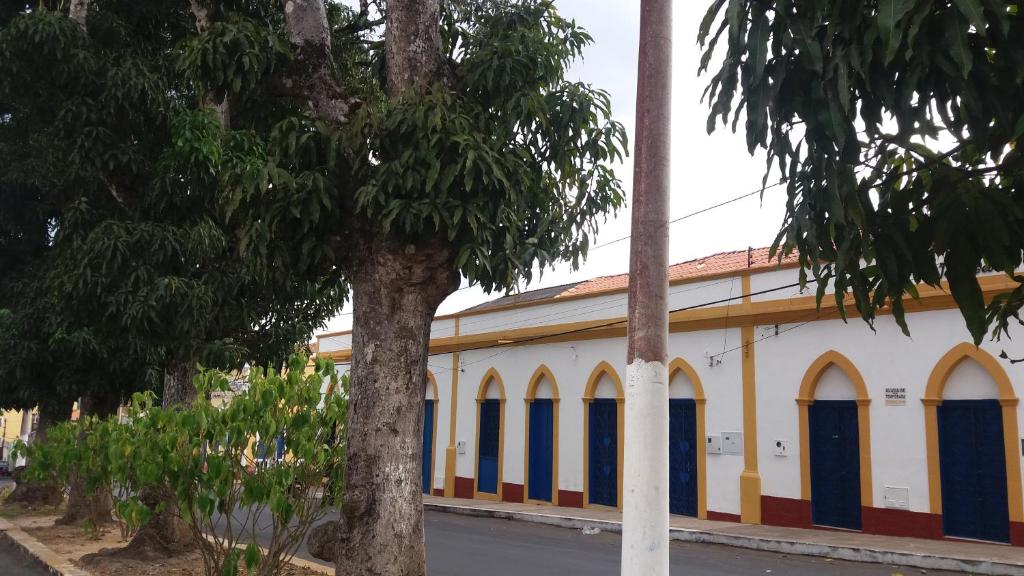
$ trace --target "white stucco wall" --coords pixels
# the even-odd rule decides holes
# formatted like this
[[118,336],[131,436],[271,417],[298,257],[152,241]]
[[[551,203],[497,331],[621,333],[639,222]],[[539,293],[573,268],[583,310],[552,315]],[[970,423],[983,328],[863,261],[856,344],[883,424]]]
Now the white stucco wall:
[[[740,344],[740,328],[725,329],[696,332],[686,332],[670,334],[669,343],[669,360],[681,358],[691,365],[701,382],[707,400],[705,405],[706,435],[719,435],[723,432],[743,431],[742,404],[742,359],[738,352],[720,354]],[[743,469],[743,455],[707,454],[707,510],[739,515],[739,476]],[[713,362],[709,355],[715,355]]]
[[[920,400],[934,366],[953,347],[971,339],[957,310],[945,310],[907,315],[912,337],[904,336],[890,316],[882,316],[875,323],[876,333],[860,320],[852,319],[846,324],[839,320],[814,322],[757,343],[759,464],[764,495],[800,498],[798,410],[795,401],[804,372],[821,354],[833,349],[847,357],[861,371],[871,399],[870,412],[873,499],[875,506],[882,507],[884,486],[908,487],[910,491],[910,511],[929,512],[925,440],[924,407]],[[965,361],[951,374],[945,398],[967,398],[994,397],[995,385],[987,373],[974,361]],[[906,405],[886,406],[885,387],[906,387]],[[1021,367],[1000,360],[1020,396],[1024,374]],[[785,457],[774,456],[776,439],[790,440],[791,454]],[[832,394],[840,377],[830,369],[822,383]],[[985,342],[981,347],[996,357],[1003,347],[997,343]]]
[[[971,340],[957,309],[908,314],[911,337],[903,335],[890,316],[880,316],[873,330],[856,318],[779,326],[778,336],[767,327],[755,327],[755,349],[758,461],[764,495],[800,499],[800,444],[796,398],[803,375],[815,360],[830,349],[843,354],[860,371],[870,396],[873,505],[883,507],[885,485],[910,488],[910,511],[929,512],[923,397],[928,378],[939,359],[955,346]],[[477,410],[476,397],[483,377],[492,367],[501,376],[506,396],[502,482],[523,484],[526,388],[534,371],[543,363],[551,370],[554,382],[541,381],[536,397],[551,397],[556,383],[559,394],[559,490],[583,491],[583,395],[588,379],[598,363],[607,362],[625,378],[625,337],[464,351],[460,354],[456,440],[465,442],[465,452],[456,457],[456,476],[472,479],[475,475]],[[742,355],[739,327],[670,334],[668,359],[683,358],[694,368],[706,396],[706,433],[743,432]],[[622,293],[466,317],[459,322],[462,335],[624,316],[627,295]],[[739,476],[743,469],[743,455],[708,454],[706,481],[709,511],[739,514]],[[432,355],[428,362],[438,386],[434,487],[443,488],[449,430],[452,377],[452,355]],[[994,380],[978,363],[965,360],[953,372],[943,394],[946,399],[992,398],[998,394]],[[677,308],[741,294],[739,277],[673,286],[670,307]],[[816,399],[855,399],[854,385],[840,369],[832,366],[823,373],[816,390]],[[795,282],[798,271],[792,269],[754,274],[751,288],[756,291]],[[1018,397],[1023,393],[1024,365],[997,360],[1012,380]],[[693,397],[693,383],[678,374],[670,387],[671,397]],[[906,405],[886,406],[886,387],[906,387]],[[348,349],[349,336],[321,338],[321,351]],[[982,343],[982,348],[997,358],[1003,349],[1021,357],[1010,341]],[[448,319],[434,323],[434,338],[450,336],[455,323]],[[615,387],[610,378],[601,378],[595,396],[615,397]],[[757,301],[785,299],[801,295],[797,288],[753,298]],[[776,440],[788,441],[788,456],[775,456]],[[492,386],[486,397],[498,397],[497,386]],[[1017,409],[1024,422],[1024,404]]]

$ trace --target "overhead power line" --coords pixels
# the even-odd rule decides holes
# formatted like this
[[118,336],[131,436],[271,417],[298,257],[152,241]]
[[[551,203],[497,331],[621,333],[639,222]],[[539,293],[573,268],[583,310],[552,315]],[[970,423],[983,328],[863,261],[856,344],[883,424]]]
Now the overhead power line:
[[[767,190],[780,186],[785,181],[780,181],[741,195],[684,215],[669,221],[669,224],[674,224],[704,213],[723,207],[736,202],[762,193]],[[633,235],[627,235],[604,243],[596,245],[588,250],[592,252],[629,239]],[[452,293],[463,291],[475,286],[471,284],[457,289]],[[338,316],[348,316],[353,314],[353,312],[338,313]]]
[[[505,342],[501,342],[463,349],[458,352],[466,352],[490,349],[502,347],[518,346],[532,342],[590,331],[603,328],[624,325],[627,321],[623,319],[595,325],[568,330],[551,334],[541,335]],[[750,297],[776,292],[801,286],[800,281],[790,284],[762,290],[743,295],[735,296],[682,307],[670,310],[669,314],[701,308],[717,304],[721,304]],[[430,357],[449,353],[430,353]]]

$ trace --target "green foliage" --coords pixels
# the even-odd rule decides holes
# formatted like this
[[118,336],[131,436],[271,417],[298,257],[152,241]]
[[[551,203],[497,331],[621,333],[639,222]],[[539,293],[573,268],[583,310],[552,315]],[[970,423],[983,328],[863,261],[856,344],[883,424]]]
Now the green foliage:
[[[309,528],[339,501],[344,480],[345,426],[347,411],[347,377],[338,393],[321,396],[322,389],[335,390],[339,381],[332,362],[318,359],[312,372],[304,375],[308,359],[293,355],[283,375],[272,368],[249,371],[245,390],[232,391],[233,375],[211,370],[202,372],[195,381],[200,397],[189,407],[168,410],[154,406],[152,394],[136,394],[125,420],[88,418],[55,426],[46,442],[16,448],[30,459],[27,474],[36,479],[68,483],[78,478],[85,482],[87,492],[110,491],[125,538],[145,522],[153,512],[139,499],[141,487],[164,486],[194,532],[208,576],[233,574],[242,558],[252,576],[275,575],[301,544]],[[283,459],[256,459],[255,440],[282,441]],[[270,526],[269,544],[262,551],[255,537],[255,525]]]
[[[622,125],[612,120],[608,94],[586,84],[565,80],[567,69],[592,39],[573,22],[562,18],[550,1],[519,0],[482,3],[445,2],[442,26],[446,55],[445,78],[425,94],[384,98],[379,80],[354,66],[361,45],[366,67],[380,62],[380,45],[364,38],[380,30],[371,25],[338,45],[336,57],[352,75],[341,79],[342,86],[366,99],[353,120],[345,126],[333,126],[299,113],[282,118],[236,173],[226,172],[231,208],[241,214],[261,213],[244,224],[243,245],[253,250],[274,250],[261,239],[278,235],[280,229],[300,230],[306,236],[298,261],[345,263],[357,245],[350,237],[392,236],[413,244],[438,237],[453,246],[457,270],[487,290],[510,289],[532,278],[533,271],[566,259],[578,266],[601,219],[624,203],[622,189],[610,166],[625,155],[626,135]],[[264,173],[255,169],[264,150],[270,160]]]
[[801,263],[823,287],[831,277],[841,312],[844,294],[854,295],[858,313],[871,323],[878,309],[889,308],[906,332],[903,298],[916,296],[915,283],[937,285],[945,278],[975,340],[980,341],[990,327],[998,338],[1024,305],[1024,288],[999,296],[986,307],[976,275],[983,266],[1018,280],[1024,254],[1024,151],[1021,147],[1024,125],[1024,25],[1018,1],[988,0],[850,2],[838,0],[816,2],[716,0],[701,25],[699,41],[706,48],[700,71],[709,67],[721,37],[728,40],[719,68],[711,75],[706,95],[710,104],[709,131],[732,120],[734,130],[742,114],[749,151],[766,149],[769,169],[777,168],[788,184],[787,216],[773,248],[784,254],[798,249]]
[[[96,358],[161,368],[173,363],[231,368],[250,362],[280,364],[339,308],[348,292],[334,269],[300,269],[290,251],[291,231],[261,238],[268,245],[282,246],[272,255],[239,249],[239,222],[230,223],[221,192],[220,168],[248,157],[252,131],[227,129],[201,104],[208,93],[228,93],[238,101],[232,112],[243,128],[257,126],[260,111],[274,109],[265,95],[269,76],[288,60],[279,12],[260,3],[214,2],[217,20],[202,34],[198,34],[187,2],[152,3],[123,0],[95,0],[89,13],[87,33],[54,6],[44,3],[5,14],[0,23],[0,152],[6,163],[0,174],[0,269],[18,272],[17,280],[45,304],[45,315],[18,315],[19,326],[37,325],[34,335],[22,330],[17,337],[47,354],[48,363],[73,366],[80,361],[53,343],[71,339],[89,355],[81,361],[100,366]],[[20,311],[27,303],[18,300],[13,283],[0,287],[0,309]],[[0,349],[0,366],[13,365],[15,347]],[[139,390],[139,378],[133,376],[122,390]]]

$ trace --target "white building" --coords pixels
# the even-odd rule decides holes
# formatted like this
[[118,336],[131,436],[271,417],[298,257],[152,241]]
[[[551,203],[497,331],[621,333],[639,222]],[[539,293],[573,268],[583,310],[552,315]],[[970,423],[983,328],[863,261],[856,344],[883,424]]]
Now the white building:
[[[868,533],[934,538],[961,537],[1024,544],[1018,395],[1024,392],[1024,365],[998,359],[1007,342],[987,342],[975,348],[952,298],[943,290],[920,286],[920,301],[906,303],[912,338],[903,335],[890,316],[880,315],[874,332],[857,318],[843,323],[830,296],[817,311],[812,290],[800,293],[795,263],[768,262],[766,249],[719,254],[670,267],[671,450],[671,507],[673,512],[705,518],[801,527],[824,526],[861,530]],[[623,377],[626,367],[625,323],[628,279],[624,274],[506,297],[433,321],[427,385],[424,485],[444,496],[542,502],[571,507],[620,506],[622,485]],[[321,335],[317,349],[347,369],[351,341],[349,333]],[[1010,280],[999,274],[979,277],[987,295],[1013,288]]]

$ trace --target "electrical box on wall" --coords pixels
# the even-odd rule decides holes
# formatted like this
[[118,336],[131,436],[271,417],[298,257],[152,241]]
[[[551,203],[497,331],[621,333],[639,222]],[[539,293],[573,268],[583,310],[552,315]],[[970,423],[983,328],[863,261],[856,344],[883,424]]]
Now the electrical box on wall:
[[789,440],[783,439],[776,439],[774,442],[774,450],[775,456],[781,456],[783,457],[788,456],[790,448],[790,444]]
[[721,436],[722,442],[722,453],[730,455],[743,455],[743,432],[722,432]]
[[464,440],[458,440],[456,443],[456,450],[457,454],[465,454],[466,448],[466,441]]
[[720,435],[708,435],[706,438],[707,448],[706,450],[707,454],[722,454],[722,439]]
[[904,487],[884,486],[884,505],[887,508],[902,509],[909,509],[909,487]]

